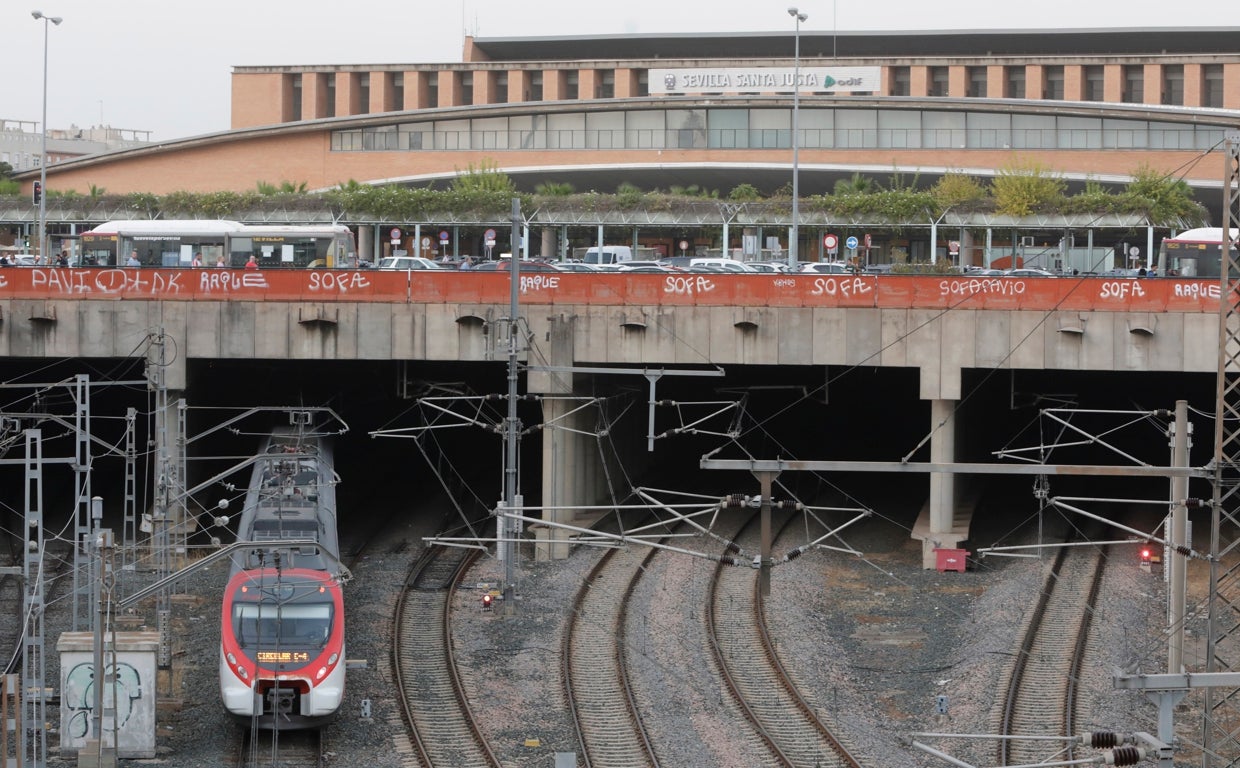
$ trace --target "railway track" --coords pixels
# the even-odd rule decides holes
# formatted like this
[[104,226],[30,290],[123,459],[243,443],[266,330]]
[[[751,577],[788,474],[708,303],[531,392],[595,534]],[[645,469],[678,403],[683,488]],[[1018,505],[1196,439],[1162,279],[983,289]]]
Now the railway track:
[[243,731],[235,764],[239,768],[322,768],[325,764],[325,743],[320,729],[313,729],[286,731],[256,731],[247,728]]
[[625,659],[625,630],[627,607],[635,587],[658,550],[635,546],[610,550],[603,555],[584,581],[574,600],[571,622],[563,637],[562,660],[565,692],[576,730],[585,768],[659,768],[660,764],[638,710]]
[[397,624],[393,639],[392,662],[401,708],[412,737],[415,764],[423,768],[500,768],[500,764],[479,729],[462,688],[451,649],[450,598],[459,581],[480,552],[435,546],[428,549],[412,568],[396,609]]
[[[861,768],[860,764],[802,697],[777,656],[766,626],[758,573],[755,569],[731,567],[721,560],[715,571],[707,609],[707,629],[716,663],[728,691],[767,744],[774,764],[791,768]],[[757,514],[742,525],[735,542],[747,550],[758,550]]]
[[1067,547],[1060,549],[1048,570],[1041,595],[1029,622],[1009,678],[999,732],[1012,738],[1000,740],[998,751],[998,765],[1021,765],[1041,762],[1049,759],[1072,760],[1072,750],[1061,741],[1018,737],[1051,737],[1071,735],[1078,729],[1073,721],[1081,663],[1087,642],[1105,562],[1105,550],[1093,547]]

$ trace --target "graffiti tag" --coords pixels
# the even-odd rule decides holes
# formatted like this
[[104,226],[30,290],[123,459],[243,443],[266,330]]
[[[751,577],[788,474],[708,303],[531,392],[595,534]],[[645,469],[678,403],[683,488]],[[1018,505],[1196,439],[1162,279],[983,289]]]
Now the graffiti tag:
[[857,276],[851,277],[818,277],[813,280],[810,296],[839,296],[846,297],[870,293],[874,290],[873,286],[864,278]]
[[1005,278],[986,279],[982,278],[955,280],[944,280],[940,282],[940,296],[954,295],[959,296],[984,295],[1014,296],[1026,294],[1027,286],[1024,280]]
[[715,290],[715,283],[708,278],[700,276],[696,277],[670,276],[665,279],[664,293],[680,295],[691,295],[708,293]]
[[98,293],[110,295],[123,294],[140,294],[181,293],[180,273],[156,272],[145,272],[134,269],[111,269],[92,272],[68,269],[48,269],[34,268],[31,273],[31,285],[35,288],[43,288],[62,294],[85,294]]
[[199,273],[199,290],[206,293],[235,291],[241,289],[267,289],[268,285],[265,275],[260,271],[203,270]]
[[360,290],[371,287],[371,280],[362,273],[355,272],[343,274],[338,274],[330,272],[310,272],[309,291],[329,291],[341,293],[347,293],[351,290]]
[[531,291],[552,290],[559,288],[560,279],[558,276],[554,276],[539,274],[533,275],[520,275],[519,280],[519,288],[521,292]]

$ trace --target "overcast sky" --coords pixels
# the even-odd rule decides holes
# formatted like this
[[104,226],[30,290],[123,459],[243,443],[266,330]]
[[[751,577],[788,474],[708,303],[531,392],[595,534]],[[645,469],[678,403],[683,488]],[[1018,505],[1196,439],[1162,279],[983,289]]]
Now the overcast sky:
[[[3,40],[0,44],[0,119],[41,122],[44,22],[31,18],[34,8],[64,20],[60,26],[49,25],[47,123],[52,128],[108,126],[151,132],[152,140],[165,140],[229,129],[230,125],[230,77],[233,66],[386,63],[460,62],[463,36],[514,37],[629,34],[791,32],[787,0],[627,0],[612,3],[575,0],[366,0],[327,3],[320,0],[26,0],[5,0],[0,15]],[[1240,3],[1233,0],[1178,0],[1172,3],[1107,0],[1043,0],[1019,3],[1000,0],[796,0],[809,18],[802,32],[909,30],[1207,27],[1240,27]]]

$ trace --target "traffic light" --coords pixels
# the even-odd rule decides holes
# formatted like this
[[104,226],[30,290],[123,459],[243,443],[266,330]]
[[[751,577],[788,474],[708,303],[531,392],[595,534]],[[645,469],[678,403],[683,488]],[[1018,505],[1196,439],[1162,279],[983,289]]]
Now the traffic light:
[[42,183],[36,180],[33,184],[33,195],[32,195],[34,204],[38,204],[41,202],[43,193]]

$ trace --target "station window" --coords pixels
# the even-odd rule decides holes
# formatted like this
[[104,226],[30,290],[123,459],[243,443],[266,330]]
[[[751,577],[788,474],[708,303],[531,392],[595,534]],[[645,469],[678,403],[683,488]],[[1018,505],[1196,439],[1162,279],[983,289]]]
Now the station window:
[[1201,102],[1203,106],[1211,108],[1224,108],[1223,89],[1223,64],[1208,64],[1202,66],[1202,95]]
[[967,80],[967,97],[974,98],[986,98],[988,89],[987,70],[986,66],[971,66],[966,68]]
[[1162,73],[1161,103],[1165,105],[1184,105],[1184,76],[1183,65],[1163,65]]
[[1053,65],[1044,67],[1043,98],[1049,100],[1060,100],[1064,99],[1065,93],[1064,70],[1063,66],[1059,65]]
[[576,71],[570,71],[565,73],[565,84],[563,98],[567,100],[575,100],[579,98],[579,73]]
[[1026,98],[1026,74],[1024,66],[1010,66],[1005,68],[1005,95],[1007,98],[1022,99]]
[[350,111],[353,114],[368,114],[370,111],[370,100],[371,78],[370,73],[362,73],[357,76],[355,95],[355,100]]
[[320,111],[323,117],[332,117],[336,116],[336,76],[327,73],[324,78],[322,95],[323,94],[322,102],[320,106]]
[[390,109],[399,110],[403,110],[405,102],[404,97],[404,72],[396,72],[392,74],[391,84],[392,94],[392,102],[389,106]]
[[1123,88],[1120,100],[1125,103],[1142,103],[1144,94],[1144,65],[1123,65]]
[[949,68],[945,66],[935,66],[929,67],[928,88],[928,96],[937,97],[946,97],[949,93]]
[[285,121],[298,121],[303,119],[302,110],[303,98],[302,75],[298,73],[290,76],[291,81],[290,86],[291,90],[289,108],[285,116]]
[[1102,65],[1090,65],[1083,67],[1083,98],[1087,101],[1104,101],[1105,69]]
[[533,71],[529,73],[528,81],[529,87],[528,101],[542,101],[544,92],[543,85],[543,73],[540,71]]
[[895,96],[907,96],[911,95],[911,72],[910,67],[904,66],[895,66],[888,68],[889,86],[890,95]]
[[493,103],[508,103],[509,72],[504,71],[494,73],[493,87],[490,101]]

